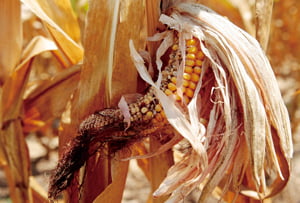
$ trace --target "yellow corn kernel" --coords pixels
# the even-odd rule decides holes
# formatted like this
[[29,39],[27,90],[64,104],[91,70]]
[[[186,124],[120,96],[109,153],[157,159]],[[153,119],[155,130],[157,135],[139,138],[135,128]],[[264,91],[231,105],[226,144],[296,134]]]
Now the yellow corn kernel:
[[196,60],[195,63],[197,66],[202,66],[202,61],[200,60]]
[[191,46],[196,44],[196,40],[194,39],[190,39],[186,41],[186,46]]
[[185,63],[186,66],[191,66],[192,68],[195,64],[195,61],[193,60],[186,60]]
[[185,68],[184,72],[188,73],[192,73],[193,72],[193,68],[189,66],[185,66]]
[[153,114],[151,111],[148,111],[145,116],[144,118],[148,120],[152,118]]
[[182,83],[183,87],[188,87],[189,85],[189,81],[185,80],[183,80],[183,85]]
[[160,104],[157,104],[155,107],[155,111],[157,112],[161,112],[162,110],[162,108]]
[[175,97],[176,102],[177,101],[181,101],[181,98],[176,92]]
[[198,74],[194,73],[192,73],[191,76],[191,81],[196,82],[198,82],[200,78]]
[[189,86],[188,87],[193,90],[197,89],[196,88],[196,83],[190,81]]
[[172,50],[177,51],[179,47],[178,44],[174,44],[172,47]]
[[197,66],[196,65],[193,69],[193,72],[199,75],[200,75],[201,71],[202,71],[201,67]]
[[172,83],[176,84],[177,80],[177,78],[176,77],[172,77],[171,80]]
[[148,110],[148,108],[146,107],[142,107],[141,112],[143,114],[145,114]]
[[185,80],[190,80],[191,78],[191,74],[185,73],[184,72],[183,77]]
[[186,55],[186,59],[195,60],[196,58],[195,54],[189,53]]
[[198,48],[194,46],[190,46],[192,47],[188,47],[187,50],[188,53],[196,54],[198,52]]
[[204,55],[202,51],[198,51],[196,54],[196,58],[202,60],[204,59]]
[[167,89],[163,92],[168,96],[172,94],[174,93],[171,91],[172,90]]
[[[185,94],[186,88],[186,87],[182,87],[181,89],[183,94],[184,92]],[[188,84],[188,86],[189,86],[189,85]]]
[[173,83],[168,83],[168,89],[172,91],[175,91],[177,89],[175,84]]
[[187,96],[184,95],[183,98],[184,103],[187,104],[191,101],[190,100]]
[[185,94],[187,97],[192,98],[194,94],[194,91],[192,89],[188,88],[187,87]]

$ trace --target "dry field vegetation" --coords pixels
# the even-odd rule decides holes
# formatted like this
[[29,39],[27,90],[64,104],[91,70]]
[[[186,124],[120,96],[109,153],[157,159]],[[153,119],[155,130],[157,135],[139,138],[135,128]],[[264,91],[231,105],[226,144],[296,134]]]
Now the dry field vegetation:
[[[149,85],[142,78],[136,67],[140,65],[137,56],[128,44],[131,39],[137,51],[147,50],[149,54],[142,52],[144,58],[152,58],[145,64],[154,63],[160,42],[147,41],[147,37],[166,30],[163,24],[158,21],[160,14],[165,11],[177,2],[194,2],[203,4],[225,17],[257,39],[269,59],[279,85],[282,96],[289,113],[290,123],[286,123],[287,119],[280,98],[271,98],[277,90],[267,70],[260,70],[249,66],[250,82],[254,81],[255,87],[266,104],[262,109],[257,107],[253,95],[237,101],[237,108],[243,108],[244,114],[250,116],[257,112],[254,118],[242,119],[232,113],[226,114],[232,103],[226,108],[226,95],[242,95],[239,86],[228,80],[229,92],[220,90],[220,95],[224,95],[224,106],[221,118],[216,120],[217,125],[211,130],[212,134],[232,135],[215,141],[216,149],[203,152],[202,140],[194,140],[177,129],[178,133],[170,133],[178,140],[180,134],[190,142],[186,148],[180,149],[174,154],[166,142],[175,142],[172,138],[162,141],[159,136],[153,136],[136,142],[109,155],[108,145],[100,145],[102,150],[92,155],[59,198],[58,202],[141,202],[156,203],[165,202],[172,191],[176,202],[188,193],[182,195],[182,191],[191,191],[197,183],[204,189],[199,201],[216,202],[221,197],[224,202],[280,202],[299,203],[300,171],[300,140],[299,136],[300,110],[300,39],[300,1],[296,0],[163,0],[125,0],[117,1],[95,0],[1,0],[0,7],[0,94],[0,194],[2,202],[48,202],[48,189],[50,173],[55,167],[59,157],[68,149],[68,144],[78,133],[78,127],[85,118],[97,110],[118,105],[121,96],[134,93],[142,93]],[[128,170],[129,162],[120,159],[147,154],[148,151],[156,156],[136,160],[135,172],[137,167],[142,171],[138,182],[128,183],[135,180],[135,173]],[[251,88],[246,80],[226,63],[227,55],[222,64],[235,81],[244,87],[246,92]],[[290,160],[291,149],[289,145],[289,124],[291,129],[294,148],[294,158]],[[198,202],[199,190],[195,189],[194,196],[185,197],[184,202]],[[254,199],[259,195],[250,190],[258,190],[262,197],[266,194],[277,194],[262,201]],[[261,127],[266,128],[264,139],[254,137]],[[182,7],[174,7],[184,16],[194,12]],[[199,164],[191,171],[183,171],[191,162]],[[236,47],[243,46],[238,37],[231,41]],[[191,178],[191,176],[199,178],[202,172],[207,174],[205,181]],[[227,130],[229,121],[233,125],[237,122],[236,129]],[[161,101],[168,119],[169,114],[162,97]],[[210,122],[207,126],[213,126],[208,113],[206,120]],[[262,110],[264,117],[255,121]],[[244,51],[238,49],[239,57],[243,57]],[[133,199],[124,199],[123,194],[124,189],[127,196]],[[238,137],[248,133],[249,139]],[[226,176],[221,177],[221,171],[227,171]],[[224,78],[220,77],[216,83],[222,83]],[[124,188],[128,172],[127,185],[131,188]],[[146,194],[139,186],[147,187]],[[187,184],[187,179],[198,182]],[[181,191],[174,190],[186,184]],[[210,106],[216,108],[217,101]],[[238,183],[243,184],[242,188],[236,185]],[[186,119],[180,114],[182,122]],[[257,53],[245,53],[252,56]],[[154,191],[157,197],[151,196]],[[267,74],[262,76],[256,72]],[[225,116],[233,116],[231,120]],[[236,195],[237,190],[243,191]],[[227,31],[224,27],[224,37]],[[230,147],[230,143],[237,144]],[[172,171],[168,171],[175,164]],[[163,181],[166,185],[160,186]]]

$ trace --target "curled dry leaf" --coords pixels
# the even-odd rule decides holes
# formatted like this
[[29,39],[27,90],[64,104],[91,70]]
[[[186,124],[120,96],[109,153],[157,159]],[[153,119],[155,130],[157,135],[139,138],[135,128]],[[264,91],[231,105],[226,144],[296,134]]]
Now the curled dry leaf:
[[[180,74],[186,72],[186,68],[189,58],[188,51],[183,50],[187,43],[186,39],[194,38],[199,41],[199,47],[205,56],[202,66],[201,76],[194,93],[185,111],[178,107],[172,98],[167,97],[162,90],[160,80],[153,82],[146,69],[143,61],[131,44],[131,53],[141,77],[155,89],[155,93],[162,105],[169,123],[185,138],[189,141],[194,151],[186,155],[183,160],[175,164],[170,170],[165,180],[153,195],[158,196],[173,193],[169,202],[178,202],[195,187],[202,185],[202,192],[199,202],[204,201],[217,186],[238,193],[251,196],[252,198],[263,199],[279,192],[289,179],[289,165],[292,154],[292,144],[289,120],[286,108],[284,104],[272,69],[258,42],[248,34],[212,11],[198,4],[180,3],[169,9],[168,15],[161,15],[161,22],[169,26],[164,42],[171,35],[178,35],[179,45],[182,59],[178,62],[177,79],[182,80]],[[200,123],[202,117],[208,121],[207,127]],[[158,65],[158,71],[162,67]]]

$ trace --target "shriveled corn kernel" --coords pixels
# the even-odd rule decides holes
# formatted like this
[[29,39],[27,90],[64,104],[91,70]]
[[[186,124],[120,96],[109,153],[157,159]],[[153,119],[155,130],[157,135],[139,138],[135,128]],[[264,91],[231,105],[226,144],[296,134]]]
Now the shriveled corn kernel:
[[188,87],[193,90],[197,89],[196,88],[196,83],[190,81],[189,86]]
[[185,66],[185,68],[184,72],[188,73],[192,73],[193,72],[193,68],[189,66]]
[[172,47],[172,50],[177,51],[179,47],[178,44],[174,44]]
[[189,81],[185,80],[183,80],[183,85],[182,83],[183,87],[188,87],[189,85]]
[[171,80],[172,83],[176,84],[177,80],[177,78],[176,77],[172,77]]
[[195,60],[196,58],[195,54],[190,53],[186,55],[186,59]]
[[195,64],[195,61],[193,60],[186,60],[185,63],[186,66],[191,66],[192,68]]
[[196,44],[196,40],[194,39],[190,39],[186,41],[186,46],[191,46]]
[[196,58],[202,60],[204,59],[204,55],[202,51],[198,51],[196,54]]
[[173,83],[168,83],[168,89],[172,91],[175,91],[177,89],[175,84]]
[[163,92],[168,96],[171,95],[173,92],[171,90],[167,89]]
[[146,107],[142,107],[141,112],[141,113],[145,114],[148,110],[148,108]]
[[196,54],[198,52],[198,48],[194,46],[190,47],[188,47],[187,50],[188,53],[191,53]]
[[191,78],[191,74],[185,73],[184,72],[183,77],[185,80],[190,80]]
[[157,112],[161,112],[162,110],[162,108],[160,104],[157,104],[155,107],[155,111]]
[[196,60],[195,63],[197,66],[202,66],[202,61],[200,60]]
[[194,73],[199,74],[200,74],[202,70],[201,67],[197,66],[196,65],[193,69]]
[[185,94],[187,96],[190,98],[192,98],[194,94],[194,91],[192,89],[188,88],[187,87]]
[[194,73],[192,73],[191,76],[191,81],[196,82],[198,82],[200,78],[198,74]]

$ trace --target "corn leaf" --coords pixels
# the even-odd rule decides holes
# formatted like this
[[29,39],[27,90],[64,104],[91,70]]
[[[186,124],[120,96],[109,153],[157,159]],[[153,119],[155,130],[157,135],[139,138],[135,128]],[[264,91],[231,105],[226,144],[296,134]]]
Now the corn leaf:
[[3,29],[0,33],[0,48],[1,52],[0,57],[0,85],[2,86],[6,79],[12,72],[18,63],[21,55],[22,43],[22,30],[20,14],[21,14],[20,7],[20,2],[17,0],[3,0],[0,4],[0,25]]
[[36,14],[46,25],[50,32],[51,36],[60,48],[60,50],[55,53],[60,61],[64,67],[68,67],[77,63],[82,60],[83,54],[82,47],[78,43],[80,39],[80,30],[77,22],[76,17],[73,12],[71,6],[70,1],[66,0],[61,1],[57,0],[46,1],[38,0],[22,0],[23,3],[30,8],[32,12]]

